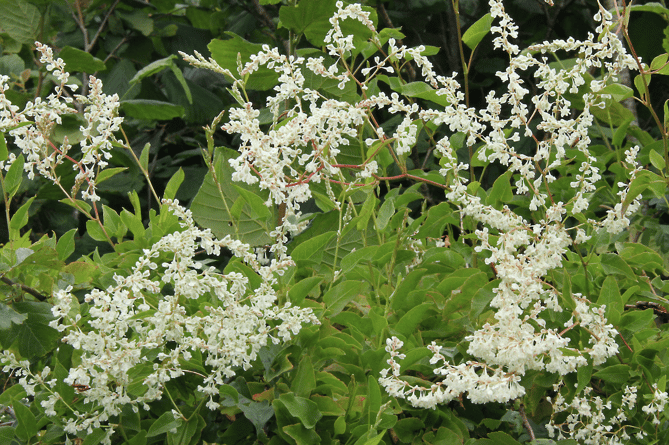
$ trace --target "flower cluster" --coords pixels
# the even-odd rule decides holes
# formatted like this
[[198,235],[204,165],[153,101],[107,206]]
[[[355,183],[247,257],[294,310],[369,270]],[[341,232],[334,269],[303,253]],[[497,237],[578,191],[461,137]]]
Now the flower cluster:
[[[546,426],[550,436],[560,439],[572,439],[581,441],[586,445],[620,445],[629,443],[632,434],[636,439],[641,440],[648,434],[637,426],[625,424],[628,419],[628,415],[633,412],[637,404],[637,387],[626,386],[614,414],[612,400],[605,401],[592,393],[592,388],[585,388],[581,396],[577,394],[569,404],[560,393],[551,401],[553,405],[553,413],[550,421]],[[652,397],[650,403],[641,407],[641,411],[651,416],[653,425],[659,425],[658,413],[663,411],[667,401],[667,393],[658,389],[654,383],[652,395],[646,397]],[[556,422],[557,417],[563,416],[565,420],[561,423]],[[559,384],[554,389],[559,391]],[[565,418],[563,413],[568,413]]]
[[[9,88],[7,76],[0,76],[0,132],[9,133],[15,144],[26,157],[24,167],[30,179],[34,178],[35,172],[60,186],[60,179],[55,169],[67,159],[73,163],[73,167],[77,172],[74,185],[69,194],[73,199],[84,182],[86,186],[82,193],[84,199],[94,202],[99,200],[96,190],[96,177],[98,172],[107,165],[107,161],[111,156],[110,152],[113,142],[118,142],[113,133],[119,130],[122,118],[118,117],[119,99],[117,95],[107,95],[102,92],[102,83],[92,75],[89,80],[89,91],[87,95],[70,95],[78,89],[76,84],[68,84],[69,76],[62,59],[53,57],[53,49],[36,41],[36,47],[40,54],[40,61],[57,80],[54,90],[44,101],[38,97],[33,101],[29,101],[22,111],[10,103],[4,93]],[[85,105],[84,115],[85,125],[80,125],[80,135],[81,160],[74,160],[70,141],[65,137],[59,147],[52,141],[52,135],[56,126],[62,124],[62,116],[76,113],[75,104]],[[8,162],[2,164],[7,170],[16,158],[12,153]]]
[[[166,207],[181,219],[182,230],[164,236],[139,258],[128,276],[114,276],[116,284],[104,290],[96,289],[86,295],[85,300],[90,306],[87,317],[82,318],[77,309],[78,304],[70,286],[54,294],[52,327],[63,333],[63,341],[82,352],[78,366],[71,368],[64,383],[85,386],[84,402],[94,408],[89,412],[74,411],[64,430],[71,434],[99,426],[120,413],[124,405],[149,409],[148,403],[162,398],[166,383],[188,372],[199,374],[186,366],[195,353],[202,354],[202,364],[207,370],[198,389],[208,396],[207,408],[216,409],[219,389],[239,368],[248,369],[263,346],[288,340],[299,331],[304,323],[319,324],[311,310],[294,307],[288,303],[281,307],[276,306],[277,296],[272,286],[276,281],[276,274],[281,274],[293,261],[272,259],[267,265],[260,264],[252,248],[227,236],[221,240],[212,237],[209,229],[201,230],[195,226],[190,212],[179,205],[178,201],[166,201]],[[196,252],[201,249],[210,255],[219,255],[222,249],[229,250],[262,278],[262,285],[252,288],[247,277],[237,272],[222,274],[194,259]],[[27,364],[18,363],[7,353],[2,361],[8,366],[27,370]],[[52,407],[61,397],[55,392],[44,403]],[[143,390],[132,389],[132,385],[142,373]],[[193,301],[206,301],[199,310],[193,311]],[[22,380],[21,384],[28,390],[36,383]]]

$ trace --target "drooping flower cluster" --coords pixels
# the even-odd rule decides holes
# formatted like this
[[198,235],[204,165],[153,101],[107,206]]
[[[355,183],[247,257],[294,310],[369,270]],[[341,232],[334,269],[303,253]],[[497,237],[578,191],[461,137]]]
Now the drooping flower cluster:
[[[641,427],[624,424],[630,413],[637,407],[637,387],[626,386],[614,414],[606,414],[614,409],[611,399],[606,401],[592,393],[592,388],[586,387],[581,395],[576,395],[569,404],[560,393],[551,401],[553,405],[553,413],[550,421],[546,426],[550,436],[560,439],[572,439],[577,440],[586,445],[621,445],[629,443],[633,436],[640,441],[648,434]],[[663,412],[667,402],[668,394],[658,389],[657,384],[653,384],[650,403],[641,406],[641,411],[652,418],[651,423],[659,425],[659,413]],[[556,418],[565,415],[560,413],[568,413],[561,423],[557,423]],[[559,384],[554,389],[559,391]]]
[[[82,185],[87,183],[82,192],[82,197],[93,202],[98,201],[96,179],[97,173],[107,165],[113,142],[118,142],[113,134],[119,130],[122,119],[118,115],[119,99],[117,95],[108,95],[102,92],[102,83],[92,75],[89,79],[89,91],[87,95],[69,95],[77,90],[77,84],[68,84],[69,76],[62,59],[53,57],[53,49],[36,41],[35,46],[40,53],[40,61],[58,82],[55,86],[54,91],[44,100],[38,97],[33,101],[29,101],[22,110],[9,102],[3,93],[9,88],[7,76],[0,76],[0,132],[9,133],[14,143],[25,156],[24,168],[30,179],[34,178],[35,172],[60,186],[60,178],[56,172],[56,168],[69,158],[77,174],[70,195],[75,198]],[[80,126],[81,159],[75,161],[71,142],[65,137],[61,145],[57,146],[52,137],[56,126],[62,124],[62,116],[78,112],[71,106],[78,103],[85,106],[84,115],[85,125]],[[8,161],[1,165],[7,170],[16,158],[12,153]]]
[[[70,286],[54,294],[53,314],[57,317],[50,325],[64,334],[63,341],[81,352],[80,363],[71,369],[65,383],[87,388],[81,395],[94,408],[89,412],[76,411],[65,427],[66,432],[73,433],[102,425],[129,404],[136,410],[162,397],[166,383],[192,370],[186,365],[196,353],[202,356],[202,365],[207,370],[198,389],[208,396],[207,408],[216,409],[219,389],[239,368],[248,369],[262,347],[286,341],[299,332],[304,323],[319,324],[311,311],[286,304],[280,308],[276,304],[277,296],[272,286],[276,281],[276,274],[280,274],[293,262],[288,259],[280,262],[274,259],[267,265],[260,265],[251,247],[227,236],[221,240],[214,238],[209,229],[201,230],[195,226],[190,212],[179,205],[177,201],[169,201],[169,209],[181,219],[182,230],[164,236],[138,259],[129,276],[114,276],[116,284],[104,290],[94,289],[84,299],[90,306],[88,317],[82,318],[79,314],[77,301]],[[226,248],[262,278],[262,285],[252,288],[247,277],[235,271],[223,274],[193,259],[200,248],[210,255],[218,255]],[[3,363],[11,367],[28,368],[6,356]],[[60,397],[55,392],[43,404],[53,407]],[[201,310],[193,311],[192,301],[206,301]],[[141,390],[137,390],[137,380],[133,375],[143,375]]]

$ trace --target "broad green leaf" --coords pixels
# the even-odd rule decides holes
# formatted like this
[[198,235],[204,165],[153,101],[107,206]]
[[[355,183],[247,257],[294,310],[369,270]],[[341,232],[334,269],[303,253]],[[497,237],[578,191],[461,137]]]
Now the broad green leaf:
[[296,445],[309,445],[321,443],[321,439],[317,433],[313,429],[309,429],[302,425],[303,424],[297,423],[299,424],[287,425],[281,427],[283,432],[290,437],[294,441]]
[[[642,97],[642,98],[648,94],[647,88],[650,84],[651,80],[651,76],[648,74],[644,75],[638,75],[634,77],[634,84],[637,90]],[[645,84],[644,82],[645,79]]]
[[351,280],[347,280],[335,286],[323,296],[323,301],[326,306],[326,313],[328,317],[333,317],[342,311],[346,306],[350,302],[360,294],[365,294],[368,290],[369,286],[366,282]]
[[394,204],[392,200],[386,200],[382,205],[378,213],[376,221],[377,226],[378,230],[383,231],[386,227],[391,217],[395,214],[395,209]]
[[669,68],[668,64],[669,54],[665,53],[659,55],[655,57],[651,63],[651,68],[653,71],[657,71],[657,74],[669,74]]
[[630,369],[629,365],[621,364],[616,365],[611,365],[595,373],[593,377],[603,380],[610,383],[618,384],[622,384],[628,381],[630,376]]
[[23,179],[25,158],[21,153],[14,161],[9,168],[5,176],[4,180],[4,184],[5,192],[8,196],[8,199],[11,200],[18,190],[20,186]]
[[139,119],[150,120],[170,120],[184,115],[184,107],[165,102],[156,100],[140,99],[129,100],[121,101],[121,107],[126,116]]
[[269,191],[261,191],[257,185],[250,185],[243,183],[232,184],[231,178],[234,171],[227,160],[238,156],[238,152],[228,149],[218,148],[214,162],[215,174],[219,184],[215,182],[211,171],[206,175],[203,183],[193,201],[190,208],[197,223],[206,228],[210,228],[219,239],[229,235],[253,246],[259,246],[273,243],[274,239],[268,235],[274,230],[278,219],[276,210],[273,205],[269,210],[270,218],[254,218],[252,207],[241,198],[238,216],[235,216],[233,206],[241,196],[238,189],[241,188],[253,194],[264,202],[269,196]]
[[298,418],[302,424],[308,429],[314,428],[319,419],[322,417],[322,413],[318,409],[316,403],[306,398],[296,396],[292,393],[285,393],[280,396],[279,399],[284,405],[292,416]]
[[96,177],[96,184],[99,184],[108,179],[109,179],[117,174],[128,170],[128,167],[117,167],[115,168],[106,168],[101,171]]
[[[274,416],[274,409],[266,400],[261,402],[252,402],[248,404],[239,404],[238,407],[243,412],[245,417],[254,425],[258,433],[262,431],[267,422]],[[277,399],[273,402],[276,403]]]
[[601,261],[602,267],[605,273],[610,274],[617,274],[622,275],[633,280],[636,280],[636,276],[630,267],[619,255],[608,253],[601,255]]
[[145,36],[150,36],[154,29],[154,21],[151,14],[147,14],[144,10],[137,8],[131,8],[130,11],[120,9],[115,12],[123,21],[129,24],[131,28],[141,32]]
[[197,445],[200,441],[201,433],[206,424],[203,418],[199,414],[195,414],[187,421],[181,423],[176,429],[176,433],[167,433],[167,445]]
[[102,242],[104,241],[108,241],[107,236],[106,238],[105,233],[97,221],[91,220],[86,220],[86,232],[93,240]]
[[634,93],[632,88],[621,84],[614,83],[606,86],[597,93],[600,94],[607,94],[611,95],[612,99],[619,102],[633,96]]
[[123,237],[127,231],[127,229],[123,223],[117,212],[111,208],[103,204],[103,220],[104,226],[106,231],[109,236],[114,236],[120,241]]
[[[0,330],[7,330],[11,328],[13,324],[19,325],[27,318],[27,314],[18,313],[11,307],[3,303],[0,303]],[[11,345],[5,345],[8,347]]]
[[20,237],[20,230],[28,223],[29,215],[29,208],[36,197],[33,196],[15,212],[12,216],[10,220],[10,240],[18,240]]
[[33,44],[39,30],[41,16],[38,8],[34,5],[25,0],[0,0],[0,29],[7,34],[13,39],[20,43]]
[[18,312],[27,315],[27,319],[19,325],[13,325],[10,335],[17,340],[20,354],[24,357],[31,359],[43,356],[57,346],[60,336],[56,330],[48,326],[49,322],[54,319],[51,313],[51,305],[47,303],[23,301],[25,302],[14,303],[13,308]]
[[[242,64],[243,65],[250,61],[250,56],[262,51],[262,45],[250,43],[234,33],[229,31],[224,33],[231,38],[226,40],[222,40],[214,39],[209,43],[208,48],[213,58],[222,68],[230,70],[235,76],[239,77],[237,66],[238,55],[240,55]],[[263,91],[273,88],[277,83],[279,74],[265,66],[261,66],[259,69],[251,74],[246,84],[246,89]]]
[[160,417],[153,422],[148,430],[147,437],[153,437],[161,434],[170,432],[171,430],[175,429],[180,426],[184,422],[181,420],[176,420],[173,415],[171,411],[168,411],[163,413]]
[[86,436],[81,445],[96,445],[100,444],[106,435],[106,431],[100,428],[96,428],[86,435]]
[[66,70],[70,72],[84,72],[89,74],[93,74],[97,72],[106,70],[106,66],[103,60],[99,59],[84,51],[70,46],[66,46],[58,53],[58,57],[62,58],[66,65]]
[[340,263],[341,273],[345,274],[354,268],[360,262],[365,261],[363,262],[371,261],[375,254],[378,252],[379,248],[378,246],[369,246],[361,249],[357,249],[353,251],[347,255],[342,259]]
[[36,418],[29,408],[19,401],[13,404],[14,412],[17,421],[16,432],[16,436],[21,439],[26,443],[36,435],[38,430]]
[[623,329],[634,333],[652,326],[656,317],[652,309],[641,310],[636,310],[626,311],[620,318],[619,324],[615,326],[620,330]]
[[394,330],[406,337],[409,337],[412,333],[416,332],[416,328],[427,318],[429,313],[435,311],[435,305],[431,302],[426,302],[414,307],[405,314],[401,318],[394,327]]
[[70,206],[80,211],[83,209],[85,212],[89,212],[93,209],[92,208],[88,203],[82,200],[73,200],[69,198],[65,198],[58,201],[60,202]]
[[152,62],[140,70],[130,79],[130,83],[132,84],[140,82],[143,79],[158,73],[165,69],[174,66],[174,61],[178,57],[175,55],[171,55],[165,58],[156,60]]
[[468,28],[466,32],[462,36],[462,42],[464,43],[473,51],[481,41],[490,31],[493,20],[491,13],[487,13]]
[[57,243],[56,250],[58,253],[58,260],[65,261],[74,252],[75,248],[75,244],[74,237],[77,232],[77,228],[70,230],[60,237]]
[[492,440],[495,445],[519,445],[521,444],[506,433],[500,431],[498,432],[492,432],[488,434],[488,439]]
[[301,359],[291,385],[291,390],[299,397],[309,397],[311,393],[316,387],[316,382],[314,370],[311,360],[311,357],[307,355]]
[[165,191],[163,195],[163,199],[166,199],[170,200],[174,198],[185,177],[185,174],[182,168],[181,167],[171,178],[165,187]]
[[616,309],[620,314],[623,310],[624,306],[621,294],[617,283],[617,279],[613,276],[609,274],[603,282],[597,304],[605,304],[607,307],[607,317],[610,317],[609,313],[611,309]]
[[447,106],[449,103],[445,95],[438,95],[436,90],[426,83],[418,81],[404,84],[396,77],[389,77],[385,75],[376,75],[377,79],[386,83],[390,86],[392,90],[400,94],[410,97],[415,97],[428,100],[442,106]]
[[487,199],[487,204],[499,209],[500,209],[503,204],[510,202],[513,198],[513,194],[510,183],[512,175],[512,171],[507,171],[496,179],[492,187],[489,192]]
[[649,151],[649,158],[652,165],[659,170],[664,170],[666,166],[666,163],[664,158],[661,154],[654,150]]
[[324,248],[336,235],[336,232],[328,232],[306,240],[295,247],[291,253],[291,257],[298,263],[302,263],[306,264],[315,263],[320,264],[323,256]]
[[[310,292],[323,281],[323,276],[315,276],[306,278],[298,282],[291,287],[288,293],[288,298],[291,303],[298,306],[301,304],[308,294]],[[291,256],[295,259],[294,255]]]
[[144,146],[141,152],[139,160],[140,160],[140,165],[143,171],[147,173],[148,173],[149,156],[150,154],[151,144],[147,142]]
[[317,37],[323,38],[327,30],[331,28],[329,20],[336,11],[335,0],[302,0],[295,6],[285,6],[280,9],[279,16],[281,25],[299,34],[306,34],[308,40],[313,43],[312,39],[316,40],[315,46],[321,46],[324,42]]

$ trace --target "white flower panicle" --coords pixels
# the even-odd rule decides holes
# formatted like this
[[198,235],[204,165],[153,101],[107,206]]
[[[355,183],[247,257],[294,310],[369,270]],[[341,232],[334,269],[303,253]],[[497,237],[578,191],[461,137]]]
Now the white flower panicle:
[[[196,351],[203,356],[202,364],[207,370],[198,389],[209,397],[207,408],[217,409],[218,388],[240,369],[249,369],[262,347],[287,341],[299,332],[303,324],[320,324],[310,309],[303,309],[286,304],[280,307],[276,305],[277,296],[272,286],[276,281],[276,276],[293,263],[289,259],[281,262],[273,259],[267,266],[260,264],[252,248],[228,236],[220,240],[213,237],[209,229],[201,230],[195,226],[190,211],[185,209],[176,201],[164,201],[168,208],[181,219],[182,230],[164,236],[138,259],[129,276],[114,276],[116,284],[104,290],[94,289],[84,299],[90,306],[88,318],[84,319],[71,309],[76,302],[71,286],[54,294],[53,313],[56,318],[50,325],[64,334],[62,340],[81,352],[80,364],[70,370],[65,383],[72,385],[84,385],[89,388],[81,394],[94,409],[88,414],[76,413],[68,432],[73,433],[99,426],[120,413],[125,405],[148,409],[148,403],[161,398],[167,382],[184,374],[184,366]],[[262,278],[262,285],[252,288],[247,277],[237,272],[223,274],[193,259],[200,249],[211,255],[219,255],[223,249],[229,250]],[[133,381],[131,373],[145,373],[143,391],[132,390],[129,386]],[[209,304],[195,312],[189,302],[207,294]],[[28,364],[16,364],[9,354],[5,354],[2,363],[28,371]],[[24,385],[27,389],[35,387],[35,382],[27,380]],[[55,404],[59,395],[53,393],[48,403]]]
[[[34,178],[36,169],[38,174],[60,185],[60,178],[54,170],[67,159],[73,162],[73,167],[77,172],[71,194],[75,196],[82,184],[87,183],[82,193],[82,198],[94,202],[99,200],[96,191],[97,187],[95,180],[98,172],[107,165],[113,142],[118,142],[113,133],[120,129],[122,118],[118,117],[119,98],[116,94],[110,96],[103,93],[101,82],[92,75],[89,80],[89,91],[87,95],[75,95],[74,99],[66,94],[68,90],[75,93],[77,85],[67,84],[69,75],[61,58],[54,59],[52,48],[35,41],[36,48],[41,54],[40,61],[58,81],[53,92],[44,100],[38,97],[33,101],[29,101],[21,111],[7,100],[4,93],[9,87],[7,76],[0,76],[0,131],[9,133],[15,144],[25,156],[24,168],[30,179]],[[84,114],[85,125],[80,126],[81,136],[81,159],[77,161],[71,157],[78,157],[71,152],[72,146],[66,138],[58,147],[52,139],[52,134],[56,126],[62,124],[61,116],[78,112],[72,106],[75,101],[81,105],[85,105]],[[2,166],[7,170],[16,158],[12,154],[8,162],[4,162]]]

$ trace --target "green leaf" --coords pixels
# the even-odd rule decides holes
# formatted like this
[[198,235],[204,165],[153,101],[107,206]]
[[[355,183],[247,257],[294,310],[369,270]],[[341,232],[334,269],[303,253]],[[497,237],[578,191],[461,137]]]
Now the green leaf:
[[58,260],[65,261],[74,252],[75,248],[75,244],[74,237],[77,232],[77,228],[72,229],[61,236],[57,243],[56,248],[57,253],[58,251]]
[[171,178],[165,187],[165,191],[163,195],[163,199],[167,199],[171,200],[175,197],[177,192],[185,177],[185,174],[182,168],[179,169]]
[[630,376],[630,369],[629,365],[620,364],[608,366],[602,370],[597,372],[592,377],[597,378],[613,384],[620,384],[624,383],[628,381]]
[[[225,32],[225,34],[231,38],[227,40],[222,40],[214,39],[209,43],[208,48],[210,50],[212,57],[220,66],[234,74],[238,75],[237,65],[238,55],[239,53],[243,65],[250,61],[250,56],[262,51],[262,45],[250,43],[239,36],[232,32]],[[246,84],[247,89],[264,91],[273,88],[277,83],[279,74],[265,66],[261,66],[259,69],[251,74]]]
[[167,445],[195,445],[199,443],[201,433],[205,425],[204,419],[198,413],[190,418],[188,422],[182,422],[177,428],[176,433],[167,433]]
[[303,357],[299,364],[293,380],[291,384],[291,390],[299,397],[309,397],[311,393],[316,387],[316,382],[314,370],[311,360],[311,356],[307,356]]
[[376,223],[377,229],[381,231],[385,230],[386,226],[387,226],[390,219],[395,213],[395,209],[394,204],[392,200],[386,200],[382,205],[377,216]]
[[27,223],[29,218],[29,209],[35,198],[34,195],[14,213],[10,220],[10,240],[18,240],[20,237],[20,229],[24,227]]
[[[647,87],[650,83],[652,77],[648,74],[644,75],[638,75],[634,77],[634,84],[637,90],[642,97],[642,98],[648,94]],[[645,79],[645,84],[644,82]]]
[[336,236],[336,232],[328,232],[306,240],[295,247],[291,253],[291,257],[298,263],[308,264],[315,263],[321,264],[324,251],[324,247]]
[[464,43],[473,51],[481,41],[490,31],[493,20],[491,13],[488,13],[482,17],[469,27],[466,32],[462,36],[462,42]]
[[603,282],[597,304],[605,304],[607,307],[607,317],[610,317],[609,311],[614,308],[619,313],[623,313],[624,305],[617,282],[617,279],[609,274]]
[[[11,328],[13,323],[17,325],[22,324],[27,317],[26,314],[19,313],[14,310],[9,306],[3,303],[0,303],[0,330],[7,330]],[[9,345],[5,345],[8,347]]]
[[[281,25],[293,31],[298,34],[306,34],[309,41],[322,35],[324,37],[327,30],[331,28],[329,20],[336,11],[335,0],[302,0],[295,6],[285,6],[280,9],[279,14]],[[317,46],[323,46],[321,40]]]
[[499,209],[501,208],[501,205],[510,202],[513,198],[513,194],[510,183],[512,175],[512,171],[507,171],[496,179],[491,189],[487,198],[487,204]]
[[23,179],[25,158],[21,153],[14,161],[9,168],[5,176],[4,181],[4,187],[9,200],[11,200],[18,190],[20,186]]
[[111,208],[103,204],[103,219],[104,227],[107,232],[110,236],[114,236],[120,241],[127,232],[127,228],[123,223],[117,212]]
[[519,445],[521,444],[506,433],[502,432],[492,432],[488,434],[488,439],[492,440],[495,445]]
[[[290,289],[288,293],[288,298],[290,302],[294,305],[299,306],[310,292],[323,281],[323,276],[315,276],[306,278],[293,285]],[[294,258],[295,259],[294,255],[290,255]]]
[[58,53],[58,57],[62,58],[66,65],[66,70],[70,72],[84,72],[89,74],[93,74],[97,72],[106,70],[106,66],[103,60],[97,58],[83,50],[68,46],[66,46]]
[[663,156],[655,150],[651,150],[649,153],[649,158],[652,165],[659,170],[664,170],[666,166],[665,160]]
[[223,385],[219,387],[219,392],[221,395],[225,395],[230,397],[234,400],[235,404],[239,403],[239,396],[238,392],[233,386],[226,384]]
[[347,280],[335,286],[323,296],[323,301],[326,306],[326,315],[329,317],[333,317],[342,311],[346,306],[350,302],[360,294],[365,294],[368,290],[369,285],[365,282],[352,280]]
[[39,29],[41,17],[39,10],[37,7],[25,0],[0,0],[0,29],[7,34],[13,39],[20,43],[32,44],[37,36]]
[[106,168],[101,171],[96,177],[96,184],[100,185],[99,184],[108,179],[109,179],[117,174],[128,170],[128,167],[116,167],[114,168]]
[[312,429],[308,429],[301,424],[295,424],[291,425],[282,426],[282,431],[295,441],[296,445],[311,445],[320,443],[321,439],[316,432]]
[[[2,132],[0,132],[0,161],[4,161],[9,158],[8,157],[8,151],[5,138],[5,134]],[[665,115],[666,117],[666,112]]]
[[19,312],[27,315],[27,319],[20,325],[14,325],[13,332],[18,342],[19,351],[22,356],[30,359],[43,356],[56,347],[60,338],[59,332],[48,326],[49,322],[54,318],[51,312],[51,305],[47,303],[37,302],[25,302],[14,303],[13,308]]
[[346,421],[345,416],[341,416],[336,419],[336,420],[334,424],[334,435],[340,435],[345,433],[346,431]]
[[102,442],[106,435],[106,431],[100,428],[97,428],[88,433],[83,442],[82,445],[97,445]]
[[[220,183],[217,185],[211,172],[207,174],[201,187],[194,199],[190,208],[197,223],[206,228],[210,228],[219,239],[229,235],[253,246],[259,246],[273,243],[274,239],[268,235],[275,227],[277,221],[276,210],[273,206],[267,209],[271,217],[263,218],[253,217],[253,210],[249,204],[244,201],[239,192],[240,187],[253,194],[264,202],[269,198],[269,192],[265,190],[261,191],[257,185],[250,185],[242,183],[237,183],[235,188],[231,183],[231,178],[234,171],[228,162],[230,158],[239,156],[237,152],[229,149],[218,149],[214,163],[215,176]],[[238,201],[238,214],[232,207]]]
[[107,237],[106,237],[104,232],[100,226],[97,221],[91,220],[86,220],[86,231],[91,238],[96,241],[108,241]]
[[148,173],[148,167],[151,144],[147,142],[144,146],[141,152],[140,159],[140,165],[143,171]]
[[414,307],[405,314],[402,317],[396,325],[395,324],[394,330],[406,337],[409,337],[412,333],[416,332],[416,328],[426,319],[429,313],[435,311],[435,305],[431,302],[426,302]]
[[17,421],[16,436],[26,442],[36,435],[38,431],[36,418],[32,413],[29,408],[24,405],[20,402],[15,402],[13,406]]
[[[247,404],[241,404],[237,406],[242,411],[244,415],[255,427],[258,434],[262,431],[267,422],[274,416],[274,409],[266,400],[261,402],[254,402]],[[278,402],[275,398],[274,403]]]
[[135,8],[131,8],[130,11],[119,10],[114,12],[117,16],[130,25],[130,27],[140,32],[145,36],[150,36],[154,29],[154,22],[152,18],[152,14],[148,14],[141,9]]
[[171,411],[168,411],[163,413],[160,417],[153,422],[148,430],[147,437],[153,437],[162,434],[167,433],[172,430],[180,426],[184,422],[181,420],[176,420],[173,415]]
[[185,111],[183,107],[166,102],[154,100],[142,99],[129,100],[121,101],[121,108],[128,117],[147,120],[170,120],[184,115]]
[[280,396],[279,399],[284,405],[292,416],[298,418],[302,424],[308,429],[314,428],[318,420],[322,418],[322,414],[318,409],[316,403],[308,399],[301,397],[297,397],[292,393],[285,393]]
[[601,254],[601,262],[603,270],[607,274],[615,274],[622,275],[633,280],[636,280],[636,276],[628,264],[618,255],[609,253]]
[[632,97],[634,93],[632,88],[621,84],[614,83],[606,86],[596,94],[607,94],[611,95],[612,99],[618,102],[626,99]]

